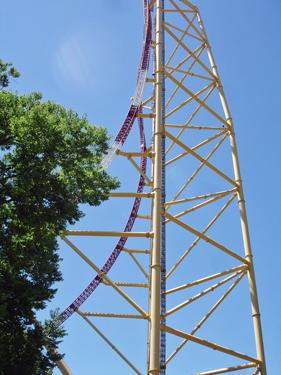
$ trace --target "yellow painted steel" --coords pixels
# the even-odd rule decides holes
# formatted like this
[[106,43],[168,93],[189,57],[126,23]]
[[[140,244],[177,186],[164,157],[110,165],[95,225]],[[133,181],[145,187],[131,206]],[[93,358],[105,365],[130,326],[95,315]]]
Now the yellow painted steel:
[[[165,375],[165,365],[168,373],[173,373],[172,361],[189,341],[232,356],[232,360],[238,358],[249,362],[219,369],[200,373],[196,375],[213,375],[251,368],[256,368],[254,374],[266,375],[266,371],[260,317],[244,199],[235,138],[232,120],[214,60],[198,8],[186,0],[166,0],[164,10],[162,6],[162,0],[152,0],[149,5],[155,7],[155,35],[152,45],[154,52],[154,69],[152,77],[145,78],[147,83],[153,86],[153,94],[142,102],[143,113],[136,114],[145,121],[152,120],[152,134],[151,145],[145,153],[135,151],[127,152],[119,150],[115,154],[125,157],[145,179],[145,187],[149,192],[136,193],[128,192],[112,192],[109,197],[120,198],[151,198],[151,212],[138,213],[135,219],[145,219],[151,222],[142,221],[142,226],[150,226],[150,231],[137,232],[107,231],[70,231],[62,238],[74,251],[102,277],[102,284],[113,287],[140,315],[97,312],[77,312],[116,352],[136,373],[141,374],[136,368],[95,326],[87,317],[126,318],[137,321],[146,320],[148,327],[147,375]],[[247,273],[249,281],[257,352],[256,358],[193,336],[226,301],[236,287],[245,286],[241,283]],[[139,243],[145,239],[150,242],[150,250],[122,249],[123,255],[135,267],[143,279],[126,282],[114,282],[107,276],[73,244],[66,237],[69,236],[127,237],[134,239],[136,248],[149,248],[148,244]],[[172,248],[173,263],[168,265],[169,271],[165,273],[167,282],[174,284],[161,295],[179,297],[181,291],[191,294],[175,303],[171,303],[168,311],[161,315],[160,303],[161,293],[161,221],[163,217],[169,231],[171,226],[176,228],[176,234],[169,237],[169,244]],[[233,203],[237,197],[238,201],[245,253],[245,258],[241,255],[242,243],[238,249],[229,242],[225,245],[220,236],[220,224],[223,220],[222,214],[234,211]],[[181,314],[192,303],[214,291],[215,300],[192,325],[193,329],[190,334],[160,323],[165,318],[180,325],[181,320],[176,320],[177,314]],[[208,249],[207,243],[212,245],[216,259],[222,257],[231,263],[220,271],[216,268],[202,274],[200,266],[204,256],[197,263],[199,273],[189,279],[191,266],[187,261],[190,252]],[[160,368],[160,336],[162,331],[184,339],[179,346],[168,354]],[[175,169],[180,166],[170,187],[167,180],[167,202],[161,203],[161,182],[163,168]],[[135,296],[148,289],[148,313],[120,288],[130,287],[130,293],[135,291]],[[221,168],[225,161],[216,156],[220,150],[226,151],[226,141],[229,137],[230,143],[229,156],[232,156],[233,170]],[[149,157],[152,177],[142,171],[138,163],[133,158]],[[162,58],[163,51],[162,38],[163,34],[172,41],[171,46],[167,44],[167,57],[164,64]],[[206,171],[207,177],[204,188],[194,193],[198,186],[191,183],[197,180]],[[211,100],[217,92],[223,109],[218,111]],[[167,145],[164,156],[169,155],[170,160],[162,160],[162,136],[166,137]],[[171,279],[180,272],[180,265],[188,269],[177,286],[177,278]],[[189,240],[192,235],[196,237],[183,250],[179,249],[185,239]],[[178,14],[184,22],[180,25],[173,21]],[[202,227],[192,220],[192,215],[199,217],[198,221]],[[137,257],[142,256],[147,255],[147,264]],[[164,82],[166,97],[165,103],[162,96]],[[163,11],[170,20],[162,21]],[[199,291],[192,293],[192,287],[198,287]],[[164,119],[169,119],[170,124],[163,124]],[[178,236],[182,234],[183,241],[178,241]],[[202,110],[206,115],[207,121],[204,116],[200,117]],[[210,285],[211,280],[217,280],[214,285]],[[230,224],[228,228],[232,236],[232,228]],[[196,133],[193,139],[189,132]],[[208,190],[213,183],[214,190]],[[204,216],[206,211],[210,212],[209,216]],[[210,230],[210,238],[205,234]],[[193,161],[184,163],[187,158]],[[175,185],[178,179],[181,185]],[[226,282],[231,284],[227,289]],[[218,232],[212,230],[218,227]],[[190,84],[191,80],[197,84]]]
[[[209,80],[213,82],[215,81],[211,78],[196,74],[192,73],[191,73],[188,71],[181,70],[176,68],[168,67],[170,66],[165,66],[165,69],[167,69],[171,72],[169,73],[176,72],[177,72],[185,74],[184,78],[186,78],[187,75],[191,75],[190,76],[204,79]],[[202,92],[206,91],[206,87],[205,89],[201,90]],[[209,85],[208,88],[212,86],[214,85]]]
[[182,14],[185,19],[190,25],[198,35],[199,37],[203,39],[203,36],[202,35],[194,25],[183,13],[181,8],[177,5],[176,5],[175,1],[171,0],[170,1],[170,3],[174,5],[173,6],[178,10],[178,12]]
[[[203,167],[204,165],[203,161],[201,164],[194,173],[193,173],[185,184],[179,191],[174,198],[173,201],[175,201],[181,194],[186,188],[189,184],[199,172]],[[224,141],[224,137],[215,147],[212,151],[205,159],[205,161],[209,160],[210,158],[215,152],[222,143]],[[169,206],[167,206],[166,211],[171,207]]]
[[[174,50],[169,59],[164,67],[164,75],[165,73],[166,68],[170,70],[170,74],[171,74],[175,71],[178,71],[178,68],[182,66],[189,60],[190,60],[192,56],[190,54],[186,57],[179,63],[173,68],[171,70],[169,67],[170,60],[171,60],[177,50],[179,46],[178,44],[177,46]],[[204,49],[204,44],[201,45],[195,49],[193,53],[197,53],[197,57],[199,57],[203,51]],[[179,87],[176,87],[173,92],[170,96],[165,105],[165,108],[167,108],[171,101],[172,97],[174,97],[175,93],[178,91]],[[192,66],[194,66],[194,63],[192,63],[190,68],[186,71],[182,72],[185,74],[190,72]]]
[[66,235],[69,236],[98,236],[98,237],[102,236],[107,237],[105,236],[114,237],[144,237],[146,238],[153,237],[153,233],[149,232],[119,232],[95,231],[91,231],[74,230],[70,231],[67,231]]
[[[145,284],[133,283],[129,283],[115,282],[115,284],[116,286],[129,287],[147,288],[149,287],[149,284]],[[103,284],[109,286],[111,285],[103,281]]]
[[141,250],[131,249],[127,249],[123,247],[122,250],[123,251],[130,253],[137,253],[150,254],[150,250]]
[[165,74],[167,75],[169,79],[170,79],[176,84],[183,90],[187,93],[197,102],[201,104],[201,106],[208,110],[211,114],[224,124],[225,126],[230,127],[229,123],[227,122],[223,119],[215,112],[209,107],[201,100],[194,94],[173,77],[170,73],[166,72]]
[[[185,106],[193,100],[194,100],[194,97],[190,97],[190,98],[186,100],[171,111],[170,112],[166,114],[165,118],[167,118],[176,112],[180,109]],[[214,89],[215,85],[216,84],[212,83],[211,84],[205,87],[195,94],[195,97],[197,97],[206,91],[210,89]],[[182,82],[186,77],[185,75],[184,78],[183,77]],[[173,97],[173,95],[172,95],[170,99],[174,98]],[[176,89],[175,92],[173,93],[176,93]]]
[[151,272],[150,309],[150,314],[149,351],[149,362],[148,373],[151,375],[158,375],[160,372],[160,294],[161,286],[160,282],[161,274],[160,256],[161,246],[161,187],[162,165],[162,157],[161,153],[162,141],[162,4],[162,0],[156,0],[155,21],[155,82],[154,86],[155,98],[155,103],[154,140],[153,144],[155,155],[153,165],[153,186],[154,198],[152,202],[153,206],[152,215],[152,223],[154,235],[152,243],[151,262]]
[[149,315],[140,307],[113,282],[89,259],[73,244],[65,237],[61,237],[79,256],[91,267],[111,286],[128,302],[141,314],[147,319],[149,319]]
[[[171,9],[163,9],[163,12],[179,12],[177,10]],[[193,11],[187,10],[182,10],[183,13],[189,13]]]
[[[202,130],[200,129],[209,130],[221,130],[221,127],[215,127],[199,126],[188,126],[188,129],[193,129]],[[164,127],[170,128],[174,128],[187,129],[187,126],[185,125],[168,124],[165,124]]]
[[[171,74],[178,71],[179,66],[180,67],[188,61],[191,57],[191,55],[189,55],[178,64],[175,68],[171,69],[167,68],[170,70],[170,74]],[[165,105],[165,109],[166,109],[175,95],[179,90],[179,86],[176,86],[176,87],[173,92],[170,96]],[[183,83],[184,80],[187,76],[191,69],[194,64],[195,63],[192,63],[189,69],[185,72],[184,71],[184,76],[181,80],[180,82]],[[194,52],[197,53],[197,56],[201,56],[200,55],[203,51],[203,46],[199,46]],[[169,112],[169,113],[165,115],[165,119],[171,115],[171,112]],[[205,92],[208,88],[204,88],[201,93]],[[176,47],[173,53],[175,53],[177,49]],[[164,73],[166,76],[165,72],[167,71],[165,67]],[[212,84],[209,88],[212,90]],[[193,99],[191,98],[190,97],[189,102]]]
[[186,4],[189,8],[193,9],[193,11],[198,12],[198,8],[191,3],[190,1],[186,0],[180,0],[181,2]]
[[195,285],[199,285],[200,284],[223,276],[237,271],[244,270],[249,267],[243,265],[224,271],[207,277],[197,280],[194,281],[188,284],[183,285],[166,291],[166,294],[168,294],[176,292],[184,289],[189,288]]
[[59,369],[63,375],[72,375],[72,373],[67,366],[63,360],[62,359],[57,361],[56,360],[56,364]]
[[101,336],[111,347],[131,368],[139,375],[142,375],[122,353],[107,339],[105,335],[102,334],[100,330],[98,330],[98,328],[78,309],[76,309],[76,312],[81,316],[82,316],[85,321]]
[[137,197],[146,198],[151,198],[153,195],[153,193],[124,193],[115,193],[113,192],[108,196],[113,197],[123,197],[127,198],[131,197],[133,198]]
[[222,172],[215,167],[206,160],[196,153],[190,148],[174,137],[169,133],[167,131],[163,131],[163,132],[166,136],[172,140],[177,144],[187,151],[192,155],[215,172],[220,176],[229,182],[236,187],[238,187],[238,184],[227,176]]
[[246,213],[245,202],[243,193],[242,182],[238,158],[237,148],[233,126],[233,122],[229,110],[224,92],[210,46],[202,20],[199,11],[197,11],[198,18],[198,22],[206,43],[208,55],[210,60],[213,72],[217,79],[218,85],[218,89],[221,101],[230,130],[230,140],[234,170],[236,180],[239,187],[238,196],[239,207],[244,244],[245,255],[250,264],[248,275],[249,281],[249,286],[251,291],[252,313],[254,325],[256,341],[257,355],[261,362],[261,374],[266,375],[266,369],[264,349],[263,342],[259,307],[255,277],[249,233],[248,223]]
[[[197,244],[201,238],[199,235],[195,241],[194,241],[190,247],[182,256],[176,263],[168,273],[167,272],[166,279],[175,271],[175,270],[184,259]],[[210,228],[220,216],[230,204],[233,200],[235,196],[235,194],[224,206],[219,212],[207,226],[202,232],[203,236]]]
[[152,100],[153,102],[153,96],[152,96],[147,99],[148,100],[143,101],[142,106],[144,106],[151,102]]
[[[202,66],[206,71],[208,73],[215,79],[216,78],[215,76],[204,63],[200,60],[198,58],[181,40],[177,38],[175,34],[164,24],[163,29],[172,36],[172,38],[176,40],[180,46],[184,48],[194,59],[194,60]],[[180,87],[193,97],[195,98],[193,94],[186,88],[183,88],[183,87],[180,82],[179,82],[172,77],[170,75],[166,70],[165,74],[171,79],[178,84],[179,88]],[[219,116],[214,112],[212,110],[212,112],[215,116]]]
[[249,265],[249,262],[230,250],[208,237],[193,228],[179,220],[174,218],[173,216],[165,212],[164,216],[169,219],[183,228],[187,230],[206,241],[207,242],[231,256],[236,259],[245,264]]
[[[184,126],[182,126],[182,128],[178,135],[176,137],[177,140],[180,137],[184,130],[189,129],[190,127],[189,125],[194,118],[195,116],[199,111],[202,106],[200,103],[194,112],[190,117]],[[213,87],[207,94],[204,99],[203,102],[205,102],[211,94],[213,91],[215,87]],[[171,149],[174,146],[175,142],[172,142],[170,146],[167,148],[166,155],[168,154],[168,153]],[[203,129],[201,128],[203,127],[198,127],[199,130]]]
[[163,206],[170,206],[175,204],[179,204],[183,203],[190,202],[197,200],[205,199],[218,196],[221,197],[223,197],[233,193],[237,192],[237,189],[233,188],[235,189],[232,189],[227,191],[217,192],[219,193],[206,194],[201,196],[190,198],[173,201],[164,203]]
[[[173,217],[176,219],[185,215],[191,212],[193,212],[201,208],[218,200],[222,198],[227,195],[221,195],[223,196],[218,196],[210,199],[195,206],[187,210],[177,214]],[[167,223],[171,220],[166,220],[166,224]],[[236,193],[235,196],[237,195]]]
[[137,116],[135,117],[148,118],[153,118],[156,116],[153,114],[147,114],[141,113],[137,113]]
[[[225,131],[223,131],[211,137],[197,145],[191,148],[194,151],[199,148],[206,145],[207,144],[220,137],[225,134]],[[172,163],[189,154],[189,151],[187,151],[177,156],[165,163],[165,166],[167,166]],[[225,135],[221,140],[218,145],[217,147],[226,139],[227,135]],[[184,127],[184,131],[186,128],[187,127]]]
[[139,157],[151,157],[154,155],[150,152],[143,152],[145,153],[137,152],[124,152],[120,150],[118,150],[117,153],[117,155],[120,155],[128,157],[128,156]]
[[137,218],[143,219],[147,219],[151,220],[151,216],[145,215],[139,215],[138,213]]
[[[192,331],[190,335],[194,335],[199,328],[201,328],[201,327],[214,312],[222,303],[235,287],[236,287],[246,274],[246,271],[239,276],[239,277],[231,286],[227,291],[211,309],[205,316],[197,325]],[[170,356],[166,361],[166,364],[170,362],[173,357],[179,352],[188,341],[187,337],[179,346]]]
[[[192,129],[192,128],[189,124],[193,117],[192,115],[187,124],[183,126],[181,126],[181,130],[178,134],[176,138],[177,140],[183,132],[183,131],[188,129]],[[176,142],[173,141],[166,151],[166,156],[170,150],[175,144]],[[223,138],[213,151],[214,152],[224,140],[226,138]],[[201,126],[196,128],[199,130],[204,129]],[[212,154],[211,152],[211,154],[204,160],[208,160]],[[188,150],[185,154],[187,155],[189,152]],[[221,132],[220,135],[221,135],[225,132]],[[199,107],[196,109],[199,110]],[[221,128],[220,129],[221,131]]]
[[242,273],[243,273],[243,271],[239,271],[234,274],[223,280],[201,292],[195,296],[177,306],[168,311],[164,314],[164,318],[165,318],[170,315],[181,309],[191,303],[202,297],[210,292],[214,291],[214,290]]
[[138,261],[135,257],[132,252],[129,252],[130,255],[141,271],[148,280],[149,280],[149,276],[148,275]]
[[247,355],[235,351],[224,347],[217,344],[212,343],[202,339],[194,336],[172,328],[167,326],[162,325],[161,324],[160,329],[166,332],[174,335],[179,337],[186,338],[191,341],[204,346],[208,347],[212,349],[217,350],[235,357],[249,361],[254,363],[260,365],[261,362],[257,359]]
[[[72,375],[72,374],[68,367],[62,358],[60,359],[55,361],[57,366],[62,374],[65,375]],[[48,346],[50,345],[45,345],[45,347],[47,351],[50,355],[59,355],[58,351],[53,347]],[[34,314],[33,318],[33,322],[35,326],[39,327],[40,331],[42,329]],[[45,337],[47,338],[47,334],[44,332],[42,332]]]
[[136,315],[122,314],[118,314],[102,313],[84,312],[79,313],[83,316],[103,317],[123,318],[140,319],[144,319],[146,318],[141,315]]
[[128,159],[134,166],[138,171],[145,179],[150,185],[152,183],[150,179],[148,177],[141,169],[132,158],[131,156],[127,156]]
[[[177,69],[180,67],[192,57],[189,53],[187,57],[186,57],[176,65],[173,69]],[[167,66],[169,66],[170,62],[174,55],[176,51],[179,47],[179,42],[176,47],[174,49],[169,58],[164,66],[164,68]],[[193,53],[198,53],[197,58],[203,52],[204,48],[204,44],[202,44],[193,51]],[[167,105],[170,101],[170,98],[165,105],[165,109],[167,106]],[[192,23],[195,18],[195,15],[192,20]],[[186,31],[189,29],[189,25],[186,30]],[[181,31],[177,28],[174,29]],[[190,71],[190,68],[187,70]],[[166,25],[168,25],[167,22]],[[200,41],[204,42],[201,40],[200,40]],[[194,64],[193,62],[192,65]],[[186,34],[186,32],[184,33]]]
[[251,368],[256,367],[256,363],[249,363],[251,364],[246,364],[234,366],[226,368],[210,371],[198,373],[193,375],[214,375],[219,374],[236,371]]

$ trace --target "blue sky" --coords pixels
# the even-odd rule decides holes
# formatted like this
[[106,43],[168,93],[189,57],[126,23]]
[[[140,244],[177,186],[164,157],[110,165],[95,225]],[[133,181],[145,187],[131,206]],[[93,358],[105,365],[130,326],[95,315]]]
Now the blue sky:
[[[259,296],[268,374],[278,374],[281,343],[280,312],[281,308],[280,293],[281,278],[280,273],[280,226],[281,220],[280,189],[280,82],[281,1],[277,0],[260,1],[242,0],[200,0],[192,2],[199,7],[220,74],[234,122],[246,202]],[[87,113],[89,122],[107,127],[110,134],[116,135],[127,113],[134,92],[138,65],[142,47],[143,29],[142,0],[100,0],[64,1],[12,0],[8,2],[1,0],[0,29],[2,37],[0,41],[1,59],[12,62],[22,75],[10,87],[23,95],[36,90],[42,92],[44,100],[53,100],[67,108],[72,107],[81,115]],[[66,354],[65,360],[73,373],[81,375],[99,372],[111,374],[110,366],[106,367],[108,361],[106,345],[93,333],[89,334],[82,319],[75,315],[64,325],[69,334],[61,348]],[[66,283],[59,286],[58,296],[49,308],[58,306],[63,310],[89,282],[82,280],[85,269],[62,243],[62,269]],[[125,223],[132,203],[124,201],[113,214],[111,206],[107,203],[97,209],[85,208],[87,215],[74,229],[88,229],[94,227],[109,231],[118,221]],[[116,165],[112,165],[109,171],[134,190],[137,182],[123,166],[116,161]],[[120,340],[122,329],[109,325],[102,328]],[[108,251],[95,251],[95,258],[100,265],[108,255]],[[104,303],[104,295],[98,290],[94,306]],[[102,240],[96,240],[95,249],[104,247]],[[123,374],[131,373],[127,367],[118,367]],[[140,350],[139,357],[145,356],[146,350],[145,344]],[[135,129],[131,139],[133,143],[137,133]],[[126,348],[126,337],[120,346]],[[110,240],[109,246],[114,246],[115,240]],[[108,300],[104,308],[111,308]],[[144,335],[142,327],[137,334]],[[126,268],[121,260],[120,267]]]

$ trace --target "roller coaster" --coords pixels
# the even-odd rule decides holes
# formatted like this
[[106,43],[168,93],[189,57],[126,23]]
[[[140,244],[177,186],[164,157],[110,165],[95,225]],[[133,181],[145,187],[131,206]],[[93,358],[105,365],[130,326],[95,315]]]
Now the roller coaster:
[[[136,88],[127,116],[100,167],[105,170],[114,162],[116,157],[125,157],[139,175],[136,193],[112,192],[110,200],[117,198],[124,199],[135,198],[124,231],[84,231],[70,230],[62,239],[72,249],[96,272],[95,277],[61,315],[62,324],[76,312],[101,336],[128,366],[128,373],[147,374],[154,375],[179,372],[186,374],[209,375],[238,371],[242,374],[266,374],[265,362],[260,317],[244,199],[235,138],[232,120],[199,9],[187,0],[143,0],[144,22],[144,42],[138,70]],[[99,317],[108,318],[124,318],[138,323],[140,319],[147,324],[147,342],[140,343],[143,349],[147,344],[147,356],[141,371],[94,325],[91,319]],[[130,305],[130,313],[124,314],[117,313],[81,312],[81,307],[99,286],[110,288]],[[119,237],[116,245],[104,265],[99,267],[69,239],[69,238]],[[111,269],[118,270],[120,254],[128,254],[146,282],[114,282],[108,275]],[[124,146],[138,120],[140,151],[123,151]],[[140,288],[147,291],[147,307],[142,307],[137,302]],[[148,198],[150,202],[150,212],[140,215],[141,203]],[[147,128],[144,123],[152,121],[151,145],[146,145]],[[247,323],[251,305],[255,333]],[[64,362],[60,361],[58,366],[64,374],[71,374]],[[146,223],[136,227],[149,228],[145,231],[134,231],[137,220]],[[128,240],[133,240],[133,249],[124,248]],[[251,300],[247,306],[246,297],[250,287]],[[148,255],[149,261],[136,258],[144,254]],[[130,295],[123,291],[125,287],[133,291]],[[255,344],[248,342],[248,336],[252,336]],[[196,336],[199,329],[204,338]],[[147,86],[153,91],[147,96]],[[151,169],[151,177],[148,176],[148,164]],[[232,202],[238,199],[238,209]],[[212,339],[219,340],[222,344],[215,344]],[[238,228],[239,215],[242,229]],[[230,140],[230,149],[226,144],[226,140]],[[240,323],[243,319],[247,321],[246,325]],[[247,274],[249,283],[244,282]],[[232,302],[231,295],[236,296]]]

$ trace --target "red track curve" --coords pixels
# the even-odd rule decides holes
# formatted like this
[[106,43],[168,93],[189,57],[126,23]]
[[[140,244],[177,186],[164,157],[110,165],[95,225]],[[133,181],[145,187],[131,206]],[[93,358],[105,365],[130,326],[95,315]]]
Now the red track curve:
[[[138,92],[140,83],[141,76],[146,76],[148,70],[150,54],[150,49],[152,30],[152,23],[150,13],[149,0],[144,0],[144,25],[145,29],[144,38],[144,45],[138,71],[136,92],[133,103],[130,108],[125,120],[114,141],[120,144],[120,146],[124,144],[130,132],[136,117],[137,113],[142,111],[141,104],[141,97]],[[90,296],[100,283],[102,280],[102,276],[96,275],[95,277],[79,296],[66,308],[60,316],[60,324],[67,320],[86,300]],[[101,270],[105,274],[107,274],[117,259],[120,254],[122,249],[127,241],[127,237],[121,237],[110,256],[104,265]],[[124,232],[129,232],[132,230],[141,202],[141,198],[135,198],[129,218],[125,227]],[[140,137],[140,148],[141,152],[146,152],[146,144],[143,126],[143,118],[138,118]],[[141,170],[146,174],[147,161],[147,157],[141,157],[140,166]],[[137,192],[139,193],[143,192],[144,184],[144,177],[140,175]]]

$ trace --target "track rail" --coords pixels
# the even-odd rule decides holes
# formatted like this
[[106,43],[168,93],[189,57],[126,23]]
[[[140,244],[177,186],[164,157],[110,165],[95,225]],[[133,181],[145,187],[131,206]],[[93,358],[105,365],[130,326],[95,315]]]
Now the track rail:
[[132,103],[129,110],[124,122],[110,148],[109,152],[101,162],[102,167],[106,170],[112,162],[116,155],[118,150],[122,147],[128,136],[135,120],[138,110],[141,105],[142,98],[145,86],[149,64],[150,52],[151,39],[152,33],[152,23],[150,13],[149,0],[144,0],[144,44],[141,59],[139,65],[137,79],[137,83],[135,92]]
[[[146,81],[149,64],[151,39],[152,33],[152,24],[149,4],[149,0],[144,0],[144,45],[138,71],[136,89],[134,97],[130,108],[123,124],[110,148],[110,150],[101,163],[104,170],[107,169],[115,157],[118,151],[125,142],[130,132],[135,120],[137,113],[141,113],[142,111],[141,103]],[[84,290],[61,314],[60,325],[64,322],[74,313],[76,309],[80,307],[99,285],[102,280],[102,276],[96,275],[89,285]],[[121,237],[118,242],[113,251],[104,265],[101,270],[105,274],[107,274],[119,256],[127,240],[127,237]],[[141,197],[136,197],[129,218],[125,227],[124,232],[129,232],[132,230],[141,202]],[[140,152],[146,152],[146,144],[143,123],[143,119],[139,117],[138,121],[140,136]],[[140,174],[137,191],[137,193],[142,193],[143,191],[145,181],[143,176]],[[140,167],[143,172],[146,173],[147,161],[147,157],[141,157],[140,163]]]

